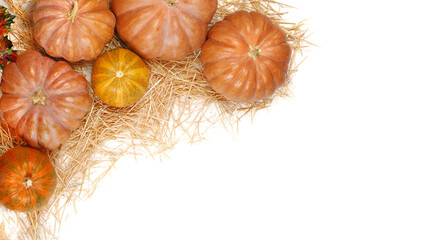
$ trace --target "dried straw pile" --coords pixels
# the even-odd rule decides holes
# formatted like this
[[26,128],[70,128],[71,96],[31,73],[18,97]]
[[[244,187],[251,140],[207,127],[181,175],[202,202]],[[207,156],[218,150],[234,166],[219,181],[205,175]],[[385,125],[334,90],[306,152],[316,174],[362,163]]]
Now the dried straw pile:
[[[8,235],[14,239],[54,239],[58,234],[59,228],[69,206],[73,206],[76,200],[89,197],[95,189],[96,185],[109,170],[121,155],[130,151],[138,155],[161,153],[173,147],[182,137],[189,141],[198,141],[205,130],[215,122],[221,122],[231,127],[245,114],[251,114],[260,109],[270,106],[271,100],[262,101],[246,105],[241,105],[224,100],[209,87],[203,73],[203,67],[200,61],[198,51],[184,60],[173,62],[153,60],[146,61],[151,74],[149,91],[136,105],[122,109],[118,109],[106,106],[96,99],[90,113],[86,117],[82,125],[60,149],[49,154],[56,167],[59,180],[56,192],[47,207],[41,211],[29,213],[16,213],[0,208],[2,215],[0,219],[0,239],[5,238],[1,223],[5,224]],[[285,29],[288,34],[288,39],[294,50],[287,82],[283,88],[278,91],[275,98],[289,95],[290,78],[298,66],[297,53],[300,53],[305,44],[305,33],[302,23],[288,23],[283,20],[285,9],[290,8],[274,0],[219,0],[219,7],[212,24],[221,20],[227,15],[241,9],[257,11],[264,13]],[[5,0],[10,10],[16,17],[12,33],[17,50],[35,49],[43,52],[34,40],[31,25],[31,13],[35,0]],[[2,127],[0,154],[21,142],[14,138],[9,129]],[[83,62],[72,65],[75,69],[88,74],[93,62]],[[116,48],[125,45],[115,36],[105,50]],[[119,147],[112,149],[105,144],[111,141],[120,142]]]

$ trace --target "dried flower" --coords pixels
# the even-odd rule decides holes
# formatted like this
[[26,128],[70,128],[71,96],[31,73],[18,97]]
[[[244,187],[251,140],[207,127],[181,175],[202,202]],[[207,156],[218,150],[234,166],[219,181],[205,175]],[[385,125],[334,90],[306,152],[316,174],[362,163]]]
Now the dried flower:
[[17,59],[17,54],[16,50],[12,50],[13,44],[10,40],[8,36],[8,32],[9,34],[11,30],[11,24],[12,24],[15,17],[14,15],[10,14],[4,6],[0,6],[0,68],[3,69],[9,62],[13,62]]

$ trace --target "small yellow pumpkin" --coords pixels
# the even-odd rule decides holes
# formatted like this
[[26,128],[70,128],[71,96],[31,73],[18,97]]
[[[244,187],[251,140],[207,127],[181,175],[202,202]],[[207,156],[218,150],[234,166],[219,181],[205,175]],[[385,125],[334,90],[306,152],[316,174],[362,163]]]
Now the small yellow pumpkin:
[[91,77],[93,91],[101,101],[111,106],[118,107],[125,107],[133,104],[140,100],[145,93],[146,93],[149,81],[149,72],[145,63],[139,56],[129,50],[121,48],[117,48],[106,52],[95,61],[92,72],[92,79]]

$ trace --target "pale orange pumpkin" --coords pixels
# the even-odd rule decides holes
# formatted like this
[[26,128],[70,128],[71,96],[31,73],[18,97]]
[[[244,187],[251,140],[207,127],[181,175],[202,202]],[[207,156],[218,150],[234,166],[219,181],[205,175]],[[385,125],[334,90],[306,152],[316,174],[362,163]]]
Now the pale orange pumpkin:
[[286,33],[263,14],[256,12],[239,11],[228,16],[222,21],[215,24],[209,31],[207,40],[203,46],[201,54],[206,76],[212,88],[229,100],[241,102],[248,102],[270,98],[274,93],[285,81],[289,66],[292,50],[287,41]]
[[63,61],[56,62],[48,57],[44,57],[38,52],[33,50],[29,50],[18,56],[16,62],[7,65],[3,72],[1,87],[2,95],[0,99],[0,107],[3,117],[10,126],[15,129],[16,134],[24,139],[30,146],[38,148],[42,147],[48,150],[52,150],[58,147],[69,138],[71,131],[79,127],[82,119],[90,109],[92,104],[92,100],[89,94],[87,81],[82,75],[74,71],[68,63]]
[[63,58],[70,62],[74,62],[82,60],[92,60],[99,56],[104,49],[106,43],[110,41],[114,35],[115,21],[115,17],[111,11],[107,0],[38,0],[33,14],[34,28],[34,36],[39,45],[43,47],[49,56]]
[[120,37],[130,48],[143,57],[147,59],[158,58],[164,60],[179,60],[187,56],[192,52],[200,48],[206,39],[207,29],[207,25],[212,19],[217,8],[217,0],[112,0],[111,7],[117,18],[117,30]]

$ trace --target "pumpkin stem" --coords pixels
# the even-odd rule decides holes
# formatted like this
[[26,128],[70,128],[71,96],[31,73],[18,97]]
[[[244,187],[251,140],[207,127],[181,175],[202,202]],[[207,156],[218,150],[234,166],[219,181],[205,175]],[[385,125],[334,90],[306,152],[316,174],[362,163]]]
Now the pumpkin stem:
[[45,101],[47,97],[45,95],[42,90],[41,88],[40,90],[36,92],[31,96],[33,106],[34,105],[38,104],[42,105],[45,105]]
[[68,20],[72,22],[74,22],[76,18],[78,10],[78,2],[76,1],[72,2],[74,3],[73,8],[72,10],[68,11],[67,16]]
[[23,186],[24,184],[25,189],[27,189],[31,187],[32,187],[33,182],[31,181],[33,180],[28,177],[25,177],[22,182]]
[[164,0],[165,3],[170,7],[172,7],[178,3],[178,0]]
[[121,70],[116,72],[116,77],[119,78],[123,77],[124,75],[124,74]]
[[259,56],[261,55],[261,49],[258,47],[254,47],[250,46],[249,56],[253,58],[254,59],[255,59]]

